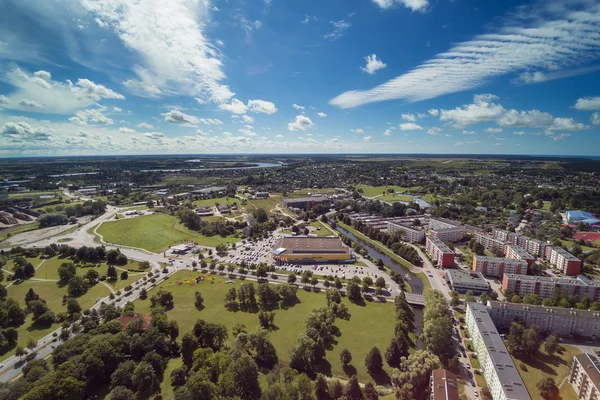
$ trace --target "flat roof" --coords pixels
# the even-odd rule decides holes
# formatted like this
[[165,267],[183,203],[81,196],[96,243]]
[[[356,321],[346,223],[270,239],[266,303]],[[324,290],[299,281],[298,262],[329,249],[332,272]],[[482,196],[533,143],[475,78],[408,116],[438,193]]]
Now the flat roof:
[[480,272],[470,271],[470,272],[458,269],[447,269],[446,271],[449,276],[452,283],[456,283],[460,284],[461,283],[480,284],[489,287],[488,283]]
[[552,250],[556,252],[562,256],[566,259],[572,261],[581,261],[576,257],[572,255],[572,254],[565,250],[561,247],[555,246],[551,246]]
[[462,223],[452,220],[440,217],[430,217],[430,221],[432,220],[436,221],[441,222],[455,226],[459,226],[463,225]]
[[561,285],[572,285],[587,286],[600,287],[600,280],[592,280],[580,275],[576,277],[572,278],[566,277],[547,277],[526,275],[514,274],[503,274],[509,279],[517,279],[522,281],[545,282],[552,282]]
[[340,238],[336,237],[323,237],[325,236],[307,237],[302,236],[300,237],[284,237],[277,242],[275,246],[276,251],[280,249],[285,249],[288,253],[296,254],[325,253],[343,253],[350,254],[350,249],[344,245]]
[[530,400],[531,398],[515,365],[489,314],[486,306],[481,304],[471,302],[467,304],[467,308],[471,310],[475,323],[484,343],[487,352],[491,360],[491,363],[500,382],[504,393],[507,399],[522,400]]
[[507,247],[508,247],[514,251],[518,256],[523,258],[526,259],[533,259],[534,257],[530,254],[525,251],[525,249],[520,246],[512,244],[508,244]]
[[434,236],[430,236],[426,238],[428,240],[434,244],[437,248],[437,249],[443,253],[450,253],[455,254],[447,245],[438,238]]
[[292,198],[282,200],[285,202],[320,202],[329,201],[329,198],[325,197],[305,197],[303,198]]
[[585,310],[555,307],[548,307],[540,305],[532,305],[511,303],[488,300],[488,306],[493,310],[502,309],[542,314],[549,314],[559,316],[571,317],[572,316],[592,318],[600,318],[600,312],[598,311]]
[[416,232],[420,232],[424,230],[425,227],[419,225],[419,226],[408,225],[400,223],[393,222],[391,221],[387,221],[388,226],[389,225],[393,225],[398,228],[402,229]]
[[485,256],[475,255],[474,257],[476,261],[485,261],[497,263],[512,264],[518,264],[526,266],[527,262],[523,260],[510,258],[498,257]]
[[597,390],[600,390],[600,363],[596,357],[590,354],[585,353],[581,353],[574,356],[575,360],[576,358],[582,366],[583,370]]
[[457,376],[454,374],[444,369],[437,369],[432,371],[432,391],[434,400],[458,400],[459,397]]

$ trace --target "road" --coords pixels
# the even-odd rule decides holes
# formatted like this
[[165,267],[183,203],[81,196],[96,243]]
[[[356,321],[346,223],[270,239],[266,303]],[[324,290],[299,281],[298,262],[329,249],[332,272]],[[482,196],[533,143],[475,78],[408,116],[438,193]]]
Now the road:
[[423,265],[422,270],[426,274],[433,290],[438,290],[443,293],[447,300],[450,300],[450,296],[449,294],[450,290],[448,286],[445,281],[445,276],[443,270],[437,269],[435,268],[428,258],[419,247],[411,243],[405,243],[407,244],[415,249],[423,261]]

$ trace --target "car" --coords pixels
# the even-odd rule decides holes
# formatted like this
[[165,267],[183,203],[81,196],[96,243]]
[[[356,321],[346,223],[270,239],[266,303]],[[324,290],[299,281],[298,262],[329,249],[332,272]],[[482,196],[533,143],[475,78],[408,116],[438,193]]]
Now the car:
[[0,368],[3,368],[4,366],[4,364],[2,363],[0,363]]
[[467,362],[466,367],[467,369],[471,369],[470,363],[469,365]]
[[473,388],[474,387],[477,385],[475,385],[475,381],[473,380],[471,380],[471,384]]

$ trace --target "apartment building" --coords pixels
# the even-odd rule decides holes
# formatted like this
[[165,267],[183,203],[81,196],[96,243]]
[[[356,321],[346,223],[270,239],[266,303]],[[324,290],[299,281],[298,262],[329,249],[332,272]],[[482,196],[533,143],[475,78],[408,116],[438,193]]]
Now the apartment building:
[[437,369],[432,371],[430,378],[430,393],[429,400],[459,400],[458,381],[456,375],[444,369]]
[[600,363],[596,357],[586,353],[582,353],[574,356],[569,377],[569,382],[572,386],[579,400],[596,400],[600,399]]
[[518,371],[501,338],[488,312],[488,308],[484,305],[476,303],[467,303],[466,322],[467,328],[472,339],[473,346],[478,355],[484,377],[494,400],[527,400],[531,399]]
[[503,242],[508,242],[514,244],[518,243],[517,242],[518,237],[523,235],[518,233],[505,230],[493,229],[492,234],[493,238],[497,239]]
[[496,301],[487,302],[489,314],[498,330],[508,331],[512,322],[517,318],[524,321],[526,328],[534,324],[538,326],[541,331],[555,333],[560,336],[565,336],[576,334],[585,337],[600,337],[600,312],[596,311],[550,307],[532,305],[500,302]]
[[510,274],[505,273],[502,282],[502,288],[503,292],[509,290],[521,297],[531,294],[536,294],[541,298],[548,298],[552,297],[556,290],[567,293],[572,296],[575,296],[581,299],[587,294],[593,302],[600,299],[600,281],[589,279],[583,276],[579,276],[575,278],[547,277]]
[[455,242],[459,241],[463,239],[465,235],[465,228],[462,226],[456,226],[458,227],[442,228],[431,231],[431,235],[438,238],[443,242]]
[[437,261],[437,265],[444,268],[453,267],[454,263],[455,253],[438,238],[436,237],[427,237],[426,242],[426,251],[432,259]]
[[502,239],[497,239],[490,235],[483,232],[475,233],[475,240],[479,243],[487,250],[493,253],[504,252],[505,241],[501,240]]
[[504,251],[505,257],[512,259],[522,260],[527,262],[528,266],[532,266],[531,265],[536,258],[533,256],[520,246],[513,244],[506,244]]
[[434,230],[452,228],[454,228],[463,225],[459,222],[455,221],[449,219],[437,217],[430,217],[429,222],[429,229]]
[[402,240],[411,243],[418,243],[422,242],[425,238],[425,232],[422,226],[413,226],[391,222],[388,221],[387,224],[389,233],[394,234],[397,232],[401,232],[402,236]]
[[446,280],[449,286],[454,290],[461,293],[465,293],[469,291],[476,295],[489,292],[490,286],[481,273],[471,271],[469,272],[458,269],[448,269],[446,272]]
[[571,276],[578,275],[581,271],[581,260],[571,254],[562,248],[557,246],[547,246],[545,250],[545,258],[549,260],[549,262],[562,272],[567,275]]
[[528,237],[519,233],[496,229],[492,231],[492,237],[495,239],[504,243],[508,243],[522,247],[524,250],[532,255],[540,257],[544,255],[544,249],[547,244],[546,243],[536,239]]
[[528,264],[526,261],[518,259],[497,257],[491,257],[475,255],[473,259],[473,263],[472,270],[480,272],[484,275],[495,277],[502,278],[504,274],[527,274]]

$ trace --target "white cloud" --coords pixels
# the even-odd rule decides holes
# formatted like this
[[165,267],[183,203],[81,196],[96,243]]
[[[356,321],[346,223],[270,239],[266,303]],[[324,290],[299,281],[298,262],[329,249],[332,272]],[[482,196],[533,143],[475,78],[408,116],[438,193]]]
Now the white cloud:
[[411,122],[415,122],[416,120],[414,114],[410,114],[406,113],[408,114],[402,114],[401,116],[403,120]]
[[222,121],[218,119],[206,118],[203,118],[199,119],[199,122],[204,124],[207,125],[222,125],[223,123]]
[[262,113],[270,115],[275,113],[278,109],[276,107],[274,103],[268,101],[258,100],[249,100],[247,106],[250,112],[258,113]]
[[135,133],[137,132],[133,129],[125,127],[120,127],[119,130],[119,132],[128,134]]
[[494,128],[490,127],[485,129],[485,132],[490,134],[494,134],[503,132],[503,129],[501,128]]
[[415,11],[422,12],[426,12],[429,5],[428,0],[371,0],[376,4],[383,9],[387,9],[391,7],[396,4],[400,4],[414,12]]
[[98,109],[89,109],[83,110],[76,112],[74,117],[69,118],[69,121],[75,124],[80,125],[86,125],[89,123],[95,124],[110,125],[114,124],[114,121],[103,114],[104,108]]
[[122,112],[123,110],[122,108],[118,107],[113,107],[113,111],[116,112]]
[[305,108],[306,107],[302,106],[296,104],[293,104],[293,108],[295,108],[297,110],[305,110]]
[[228,111],[235,114],[242,114],[246,113],[248,108],[247,107],[243,102],[239,100],[234,98],[231,102],[230,104],[223,104],[219,105],[220,110]]
[[166,122],[174,123],[187,125],[188,124],[194,124],[199,122],[199,119],[193,116],[184,113],[176,109],[163,114]]
[[297,115],[294,121],[288,123],[288,130],[291,131],[297,131],[301,130],[304,131],[314,125],[312,121],[307,117],[303,115]]
[[423,118],[426,117],[426,114],[422,113],[417,113],[417,117],[419,118]]
[[383,136],[392,136],[392,131],[389,129],[387,129],[383,134]]
[[45,141],[51,139],[50,132],[51,132],[48,128],[44,127],[33,128],[27,122],[20,122],[16,123],[10,122],[3,125],[0,129],[0,138],[8,138],[11,142],[36,141]]
[[330,40],[335,40],[343,36],[347,30],[351,27],[351,24],[343,20],[339,20],[341,21],[330,21],[333,26],[333,30],[324,35],[324,38]]
[[489,121],[494,121],[504,114],[505,110],[502,106],[489,102],[493,99],[492,95],[476,95],[474,98],[474,103],[462,107],[458,107],[453,110],[440,110],[440,120],[450,122],[454,127],[461,128],[473,124]]
[[253,123],[255,119],[254,118],[254,117],[247,115],[243,115],[242,118],[243,122],[248,123]]
[[364,66],[366,67],[361,67],[361,70],[368,73],[369,74],[375,74],[376,71],[383,69],[387,67],[387,65],[377,58],[376,54],[372,54],[364,58],[367,62],[368,63]]
[[144,133],[143,136],[153,140],[160,140],[165,138],[165,136],[163,133],[159,132],[147,132],[149,133]]
[[428,129],[427,133],[430,135],[435,136],[439,135],[442,131],[442,129],[438,127],[434,127],[429,129]]
[[527,135],[527,132],[523,131],[514,131],[513,134],[519,136]]
[[144,122],[139,124],[136,126],[143,129],[147,129],[149,130],[154,129],[156,128],[152,125]]
[[75,84],[69,80],[62,82],[52,80],[50,72],[44,71],[38,71],[31,75],[21,69],[17,68],[1,78],[16,89],[6,97],[2,101],[4,108],[27,111],[34,109],[39,112],[65,114],[91,105],[103,99],[113,99],[124,100],[124,96],[105,87],[86,79],[78,79]]
[[133,89],[155,96],[162,93],[169,94],[185,94],[218,103],[226,102],[234,95],[228,86],[219,83],[226,77],[222,69],[221,53],[217,51],[202,32],[209,19],[209,2],[199,1],[173,0],[166,2],[162,0],[146,0],[142,2],[122,0],[81,0],[82,6],[104,25],[118,36],[126,47],[139,55],[139,66],[133,67],[138,79],[129,79],[125,84]]
[[4,104],[8,104],[10,101],[6,96],[2,95],[0,95],[0,105]]
[[593,113],[590,119],[592,124],[595,125],[600,125],[600,112],[596,112],[594,113]]
[[[469,41],[458,43],[448,50],[427,61],[408,72],[370,90],[354,90],[343,93],[331,100],[330,104],[343,108],[351,108],[374,102],[399,99],[411,102],[434,98],[446,94],[470,90],[483,86],[496,77],[535,69],[554,70],[567,70],[589,62],[597,58],[599,42],[593,38],[600,32],[597,23],[600,6],[597,2],[568,2],[542,2],[528,8],[520,8],[517,16],[513,13],[505,25],[487,34],[479,35]],[[390,1],[380,0],[383,5],[389,5]]]
[[323,112],[318,112],[317,115],[322,118],[328,117],[326,116],[328,115]]
[[208,134],[208,133],[203,131],[199,129],[197,131],[196,129],[196,134],[199,136],[207,136]]
[[566,139],[566,138],[571,136],[571,134],[567,133],[562,133],[560,134],[550,135],[555,141],[562,140]]
[[590,97],[582,98],[578,99],[574,107],[575,109],[585,111],[591,111],[600,110],[600,96],[596,96],[598,97]]
[[365,136],[367,137],[363,137],[363,141],[365,142],[369,142],[372,141],[372,137],[370,136]]
[[461,146],[471,144],[476,144],[481,142],[477,140],[474,141],[465,141],[467,142],[460,141],[455,143],[454,145],[457,146]]
[[364,130],[360,128],[356,128],[358,129],[351,129],[351,132],[356,133],[364,133]]
[[473,131],[469,131],[465,130],[461,133],[464,135],[477,135],[477,132]]
[[399,128],[404,131],[418,130],[422,130],[423,128],[420,126],[418,124],[409,122],[410,123],[403,123],[399,124]]
[[439,114],[439,110],[437,109],[432,109],[428,110],[428,113],[432,116],[438,116]]

